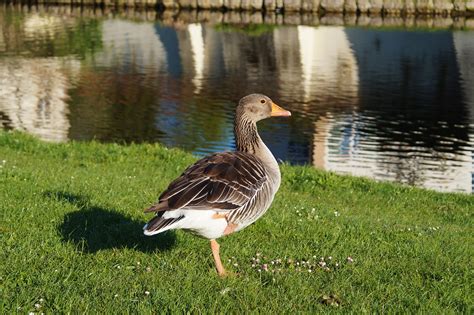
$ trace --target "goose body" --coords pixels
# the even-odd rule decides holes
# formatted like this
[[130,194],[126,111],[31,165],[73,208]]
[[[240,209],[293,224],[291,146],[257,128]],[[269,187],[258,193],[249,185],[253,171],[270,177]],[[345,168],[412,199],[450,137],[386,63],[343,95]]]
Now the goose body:
[[158,215],[148,223],[145,229],[145,235],[151,235],[171,229],[184,229],[208,239],[216,239],[223,236],[229,221],[235,224],[234,232],[240,230],[254,222],[265,213],[271,203],[280,183],[279,172],[268,172],[262,161],[258,158],[250,154],[238,151],[217,153],[200,160],[186,170],[182,175],[169,185],[168,189],[160,195],[159,202],[146,211],[157,211]]
[[237,107],[234,130],[237,147],[237,151],[216,153],[201,159],[189,167],[176,179],[169,186],[160,196],[157,203],[148,208],[145,212],[156,212],[156,216],[149,221],[144,227],[144,235],[152,235],[173,229],[182,229],[211,240],[211,245],[219,274],[224,276],[225,272],[220,261],[218,245],[216,239],[240,230],[253,223],[265,213],[270,206],[280,185],[281,177],[279,167],[273,155],[263,142],[258,134],[256,126],[257,121],[272,116],[291,116],[290,112],[286,111],[275,104],[266,96],[259,94],[251,94],[241,99]]

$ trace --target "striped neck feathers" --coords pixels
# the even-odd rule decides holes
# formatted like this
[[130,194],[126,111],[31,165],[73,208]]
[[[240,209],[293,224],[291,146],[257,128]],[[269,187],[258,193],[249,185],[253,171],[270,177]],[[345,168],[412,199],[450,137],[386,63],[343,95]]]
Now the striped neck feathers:
[[238,111],[236,114],[234,126],[234,132],[237,150],[243,152],[254,154],[259,151],[260,147],[263,143],[258,133],[256,124],[253,120],[248,117],[246,113]]
[[244,113],[241,114],[237,113],[235,121],[234,129],[237,151],[248,153],[256,156],[263,162],[267,169],[272,180],[277,183],[275,187],[279,187],[281,177],[278,163],[271,152],[259,136],[257,129],[256,123]]
[[245,113],[237,113],[235,120],[234,130],[236,145],[238,151],[248,153],[257,156],[265,165],[273,182],[276,183],[275,187],[279,187],[281,177],[278,163],[271,152],[259,136],[257,129],[256,122],[248,117]]

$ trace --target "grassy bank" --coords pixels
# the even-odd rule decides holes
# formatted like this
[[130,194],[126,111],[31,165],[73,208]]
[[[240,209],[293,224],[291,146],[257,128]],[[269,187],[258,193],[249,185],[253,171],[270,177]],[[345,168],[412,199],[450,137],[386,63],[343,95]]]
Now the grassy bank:
[[473,313],[473,220],[474,196],[454,194],[444,194],[363,179],[340,176],[306,167],[282,166],[283,179],[282,186],[269,212],[251,227],[221,240],[221,254],[227,267],[239,275],[221,280],[216,275],[208,242],[180,231],[152,237],[142,236],[141,227],[149,217],[141,211],[155,200],[160,191],[195,158],[183,151],[166,149],[158,145],[139,145],[121,146],[113,144],[84,143],[48,144],[21,134],[0,132],[0,249],[1,313],[52,312],[105,312],[110,313],[180,311],[224,312],[261,311],[287,312],[296,311],[340,312],[383,311],[444,313],[448,311]]

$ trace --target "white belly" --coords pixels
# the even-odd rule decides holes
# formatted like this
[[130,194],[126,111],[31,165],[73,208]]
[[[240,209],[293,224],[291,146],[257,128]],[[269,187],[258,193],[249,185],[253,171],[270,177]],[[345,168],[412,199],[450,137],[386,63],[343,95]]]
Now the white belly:
[[209,239],[216,239],[224,235],[224,231],[227,226],[227,221],[223,218],[219,218],[217,219],[213,216],[218,212],[211,210],[187,210],[183,211],[178,210],[174,211],[168,211],[162,216],[166,218],[177,217],[184,215],[184,218],[178,222],[176,224],[173,228],[183,229],[200,236]]

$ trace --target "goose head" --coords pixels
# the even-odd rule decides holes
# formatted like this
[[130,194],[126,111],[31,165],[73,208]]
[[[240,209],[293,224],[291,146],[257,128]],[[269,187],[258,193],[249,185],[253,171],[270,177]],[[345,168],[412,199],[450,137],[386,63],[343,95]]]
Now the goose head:
[[273,102],[269,97],[262,94],[251,94],[242,98],[239,102],[237,109],[237,113],[242,115],[246,118],[256,123],[260,120],[276,116],[284,116],[286,117],[291,116],[291,112],[288,111],[282,108]]

